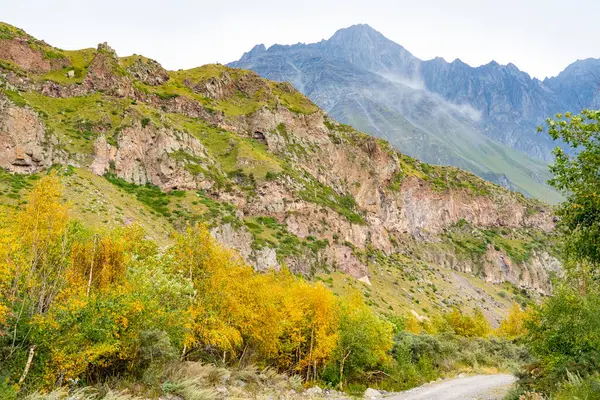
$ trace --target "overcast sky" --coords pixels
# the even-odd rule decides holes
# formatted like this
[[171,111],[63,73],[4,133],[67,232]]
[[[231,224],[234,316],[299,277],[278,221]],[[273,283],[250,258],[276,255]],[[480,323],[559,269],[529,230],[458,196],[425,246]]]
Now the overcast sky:
[[600,58],[600,0],[372,0],[364,1],[304,0],[296,1],[274,0],[144,0],[0,0],[0,20],[17,26],[59,48],[72,49],[94,47],[105,40],[122,56],[138,53],[155,59],[169,69],[189,68],[208,63],[234,61],[257,43],[278,44],[311,43],[329,37],[338,29],[359,23],[367,23],[390,39],[402,45],[419,58],[429,59],[439,55],[449,61],[458,58],[474,66],[485,64],[493,59],[503,64],[512,62],[531,75],[540,78],[555,75],[575,60],[591,57]]

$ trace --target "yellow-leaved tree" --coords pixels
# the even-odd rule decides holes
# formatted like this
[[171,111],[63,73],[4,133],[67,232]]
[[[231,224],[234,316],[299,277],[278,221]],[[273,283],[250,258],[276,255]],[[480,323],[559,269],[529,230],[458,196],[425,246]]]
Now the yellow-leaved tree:
[[235,278],[243,281],[250,275],[247,271],[244,276],[241,260],[232,252],[222,247],[218,246],[204,225],[197,225],[193,227],[188,227],[185,233],[176,235],[176,244],[168,250],[175,261],[172,268],[187,277],[194,285],[195,295],[190,308],[191,319],[187,325],[188,330],[185,353],[190,353],[207,346],[218,352],[222,352],[225,358],[227,352],[234,352],[239,350],[243,343],[242,333],[233,321],[235,317],[230,313],[236,306],[230,303],[232,296],[227,293],[230,284],[235,284],[228,279],[228,274],[237,273]]
[[486,337],[490,335],[492,331],[490,323],[480,309],[475,309],[472,316],[464,313],[456,308],[443,316],[454,333],[460,336],[469,337]]
[[527,333],[526,322],[532,318],[532,313],[528,310],[523,310],[519,304],[514,303],[506,318],[501,323],[496,332],[501,337],[510,340],[514,340],[523,336]]
[[27,197],[27,203],[23,210],[18,213],[11,226],[11,233],[8,239],[8,249],[6,261],[12,268],[13,283],[15,292],[25,292],[28,296],[19,296],[25,303],[29,303],[31,315],[45,312],[64,284],[64,272],[68,263],[69,253],[67,228],[68,224],[68,206],[62,202],[62,187],[57,176],[53,173],[41,178]]
[[302,374],[306,380],[317,379],[321,368],[329,361],[337,345],[339,324],[339,304],[332,292],[320,283],[314,285],[293,277],[288,271],[283,271],[279,276],[279,282],[284,288],[282,325],[283,331],[280,348],[280,353],[277,361],[281,368],[290,369]]

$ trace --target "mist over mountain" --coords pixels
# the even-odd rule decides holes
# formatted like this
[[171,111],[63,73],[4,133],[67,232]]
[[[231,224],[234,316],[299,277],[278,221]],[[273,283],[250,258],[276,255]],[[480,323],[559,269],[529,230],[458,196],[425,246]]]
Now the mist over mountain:
[[569,110],[577,111],[598,103],[599,99],[595,76],[600,74],[600,60],[577,61],[557,77],[541,81],[531,77],[512,64],[502,65],[495,62],[474,68],[457,59],[450,63],[441,58],[423,61],[414,56],[407,50],[367,25],[356,25],[337,31],[330,39],[311,44],[256,46],[231,66],[254,70],[266,78],[291,83],[337,119],[390,141],[402,151],[431,163],[454,165],[471,171],[487,179],[538,197],[555,196],[545,184],[548,174],[546,165],[556,144],[545,135],[536,133],[536,127],[552,114]]

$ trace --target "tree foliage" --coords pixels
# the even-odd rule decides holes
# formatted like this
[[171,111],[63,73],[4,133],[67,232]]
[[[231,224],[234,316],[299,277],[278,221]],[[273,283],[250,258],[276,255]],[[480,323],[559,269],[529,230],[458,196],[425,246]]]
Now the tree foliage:
[[[580,390],[584,392],[597,383],[594,377],[600,370],[600,294],[598,287],[600,270],[600,111],[585,110],[579,115],[566,113],[547,120],[548,133],[554,140],[558,140],[570,147],[568,152],[558,146],[554,152],[555,160],[551,168],[553,175],[550,184],[563,192],[565,200],[557,209],[558,221],[557,228],[562,238],[567,279],[558,282],[554,295],[541,304],[526,321],[525,327],[527,343],[538,360],[523,371],[520,386],[525,390],[533,390],[550,395],[559,391],[556,398],[564,398],[563,393],[570,395]],[[569,376],[584,377],[579,383],[566,383]]]
[[505,338],[509,340],[514,340],[522,338],[523,336],[527,334],[526,324],[534,318],[531,309],[524,310],[518,303],[514,303],[511,309],[505,319],[501,323],[497,330],[498,336]]
[[538,361],[528,372],[526,384],[539,391],[548,393],[556,389],[558,384],[567,378],[568,373],[575,373],[585,377],[597,373],[600,369],[600,302],[600,294],[597,289],[588,292],[583,297],[574,287],[562,287],[543,304],[526,323],[527,339],[532,352],[537,357]]
[[392,348],[393,342],[393,325],[386,321],[379,320],[364,303],[362,296],[358,293],[353,293],[342,305],[342,315],[340,323],[340,334],[335,358],[340,370],[340,381],[343,381],[344,372],[347,376],[359,375],[368,370],[384,366],[390,362],[389,352]]
[[600,134],[600,111],[584,110],[579,116],[569,113],[556,115],[556,119],[547,119],[548,133],[553,139],[561,142],[572,148],[568,152],[559,147],[554,150],[554,164],[550,167],[553,177],[550,183],[564,194],[566,200],[558,206],[557,214],[559,218],[558,227],[564,240],[565,257],[568,266],[575,269],[574,274],[578,279],[598,279],[600,263]]

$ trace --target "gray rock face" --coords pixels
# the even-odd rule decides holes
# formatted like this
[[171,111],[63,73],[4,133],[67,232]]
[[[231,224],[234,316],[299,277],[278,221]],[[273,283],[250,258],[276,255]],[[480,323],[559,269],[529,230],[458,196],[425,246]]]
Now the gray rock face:
[[577,111],[584,108],[589,108],[596,109],[600,108],[600,59],[589,58],[585,60],[579,60],[570,65],[556,77],[544,79],[543,83],[560,97],[564,110]]
[[546,199],[556,197],[545,185],[548,175],[546,164],[556,143],[543,134],[537,134],[536,129],[546,118],[556,113],[600,104],[598,90],[583,90],[592,83],[581,78],[600,75],[600,60],[588,60],[575,63],[559,76],[543,82],[532,78],[512,64],[502,66],[495,62],[474,69],[459,60],[449,63],[440,58],[424,62],[367,25],[358,25],[337,31],[330,39],[312,44],[299,44],[291,46],[274,45],[268,49],[263,45],[257,45],[230,66],[251,69],[272,80],[288,81],[336,119],[389,141],[403,152],[431,163],[453,165],[473,172],[503,186]]
[[46,145],[46,140],[44,128],[36,113],[32,110],[17,107],[8,101],[4,95],[0,93],[0,166],[13,173],[33,173],[51,165],[53,161],[53,155]]
[[526,73],[521,71],[513,64],[502,66],[495,62],[475,68],[469,66],[458,59],[450,63],[440,58],[420,63],[420,75],[427,89],[438,94],[444,99],[455,104],[468,104],[481,114],[480,128],[490,136],[513,148],[526,153],[532,157],[545,160],[551,160],[551,151],[556,145],[548,136],[536,133],[536,127],[543,123],[545,119],[564,108],[559,97],[539,80],[533,79]]

